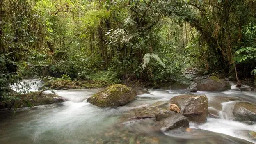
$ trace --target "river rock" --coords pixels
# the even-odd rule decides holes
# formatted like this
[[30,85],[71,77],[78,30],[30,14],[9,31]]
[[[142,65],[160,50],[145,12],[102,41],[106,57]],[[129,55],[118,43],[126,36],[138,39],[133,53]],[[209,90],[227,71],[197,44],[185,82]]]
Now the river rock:
[[208,106],[213,108],[219,111],[220,111],[224,108],[223,107],[222,103],[232,101],[242,101],[242,99],[238,97],[234,96],[223,96],[225,95],[221,96],[208,97]]
[[6,109],[4,108],[13,109],[27,107],[31,107],[40,105],[44,105],[56,103],[60,103],[65,101],[67,100],[55,94],[49,94],[42,92],[44,91],[40,91],[38,92],[32,92],[24,94],[22,94],[16,93],[12,95],[17,98],[15,99],[8,99],[1,102],[0,103],[0,109]]
[[175,113],[180,113],[180,108],[175,104],[170,104],[170,111],[177,112]]
[[168,101],[160,101],[153,104],[141,107],[136,108],[131,110],[124,113],[122,118],[123,120],[121,121],[128,121],[132,119],[142,119],[151,118],[155,120],[155,121],[159,121],[171,115],[172,114],[174,114],[175,113],[168,110],[169,105]]
[[243,137],[247,138],[251,141],[256,143],[256,132],[251,130],[237,130],[236,133]]
[[192,82],[188,89],[191,91],[189,92],[197,92],[197,83],[193,82]]
[[197,83],[197,87],[196,87],[198,91],[222,91],[226,90],[231,89],[231,85],[226,81],[215,76],[211,76],[211,77],[204,79],[199,80]]
[[216,109],[212,107],[208,107],[208,116],[212,118],[220,118],[219,113],[220,112]]
[[189,120],[184,116],[182,114],[176,113],[177,114],[173,114],[169,117],[168,117],[162,121],[160,122],[163,127],[160,129],[163,131],[167,131],[179,128],[188,128],[189,126]]
[[165,101],[161,101],[150,105],[133,109],[125,113],[124,114],[121,121],[127,126],[132,127],[132,129],[137,129],[139,128],[140,130],[147,129],[158,131],[160,130],[165,131],[172,130],[178,128],[186,128],[189,126],[189,122],[187,118],[181,114],[169,110],[169,103]]
[[200,123],[206,122],[208,113],[208,100],[206,96],[204,95],[198,96],[200,95],[183,95],[179,96],[176,96],[172,98],[171,97],[170,104],[175,104],[180,108],[181,112],[184,116],[188,117],[189,120],[192,121]]
[[256,121],[256,105],[248,102],[237,102],[234,107],[233,112],[233,114],[235,118],[235,120],[242,121]]
[[114,84],[116,85],[112,85],[88,98],[87,101],[92,104],[101,107],[113,107],[122,106],[134,100],[135,100],[136,96],[136,92],[131,89],[131,88],[124,85],[118,84]]

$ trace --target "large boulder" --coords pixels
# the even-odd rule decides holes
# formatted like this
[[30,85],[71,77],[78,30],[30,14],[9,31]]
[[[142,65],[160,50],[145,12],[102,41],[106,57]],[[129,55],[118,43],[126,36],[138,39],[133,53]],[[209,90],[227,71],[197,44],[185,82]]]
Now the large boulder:
[[114,84],[116,85],[112,85],[88,98],[87,101],[92,104],[101,107],[113,107],[122,106],[132,101],[136,98],[136,92],[131,89],[131,88],[124,85],[118,84]]
[[208,100],[206,96],[204,95],[199,96],[195,95],[183,95],[179,96],[176,96],[172,98],[171,97],[170,104],[174,104],[178,106],[180,109],[181,114],[182,114],[187,117],[188,117],[189,120],[192,121],[200,123],[206,122],[208,113]]
[[126,112],[121,119],[122,123],[123,123],[127,125],[128,122],[130,128],[134,129],[145,130],[143,129],[149,130],[160,131],[158,130],[167,131],[179,128],[188,128],[189,126],[189,122],[187,118],[181,114],[169,110],[169,103],[164,101],[160,101],[155,103],[148,106],[147,106],[136,108]]
[[256,121],[256,105],[248,102],[237,102],[234,107],[233,111],[233,115],[235,119],[235,120],[242,121]]
[[211,76],[208,78],[199,80],[197,83],[196,89],[199,91],[222,91],[227,90],[231,88],[231,85],[226,81],[215,76]]
[[168,117],[169,116],[175,112],[173,112],[169,111],[168,108],[169,106],[168,101],[160,101],[158,102],[157,102],[148,106],[139,107],[126,112],[124,114],[122,118],[123,120],[121,121],[128,121],[132,119],[135,120],[151,118],[155,120],[155,121],[159,121],[163,119]]

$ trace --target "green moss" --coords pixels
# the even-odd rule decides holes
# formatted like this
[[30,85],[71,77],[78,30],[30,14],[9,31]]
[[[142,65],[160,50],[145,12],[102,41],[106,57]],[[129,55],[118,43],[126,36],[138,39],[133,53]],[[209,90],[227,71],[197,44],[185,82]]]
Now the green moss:
[[63,102],[65,100],[60,97],[54,94],[45,94],[41,92],[32,92],[27,94],[23,94],[13,93],[13,95],[9,97],[12,97],[4,100],[0,103],[0,108],[8,108],[10,109],[14,108],[14,109],[18,108],[27,107],[31,107],[41,105],[50,104],[59,102]]
[[90,88],[97,88],[104,87],[108,85],[109,84],[103,81],[94,81],[90,80],[84,81],[74,81],[67,79],[52,79],[47,81],[46,81],[44,85],[45,88],[54,89],[73,89]]
[[209,79],[219,82],[222,81],[216,76],[210,76]]
[[254,131],[249,131],[249,134],[252,138],[256,140],[256,132]]
[[108,85],[109,84],[103,81],[94,81],[90,80],[88,81],[81,81],[83,89],[84,88],[99,88],[104,87]]
[[52,89],[72,89],[79,88],[81,87],[81,83],[80,83],[76,81],[67,80],[63,79],[52,79],[54,80],[50,80],[46,82],[44,86],[49,88]]
[[103,90],[102,91],[95,94],[91,97],[88,99],[88,103],[89,102],[96,105],[101,107],[105,107],[118,106],[123,105],[135,99],[136,93],[130,88],[124,85],[118,84],[114,84],[116,85],[112,85]]

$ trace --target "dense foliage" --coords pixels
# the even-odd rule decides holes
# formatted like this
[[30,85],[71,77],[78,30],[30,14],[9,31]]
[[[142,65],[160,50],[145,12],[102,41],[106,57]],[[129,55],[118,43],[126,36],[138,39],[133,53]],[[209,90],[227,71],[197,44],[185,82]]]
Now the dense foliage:
[[177,80],[185,69],[196,67],[207,72],[223,72],[227,75],[234,75],[238,71],[238,77],[250,77],[255,72],[256,62],[256,8],[256,0],[250,0],[160,0],[156,1],[152,0],[81,0],[0,0],[0,84],[1,88],[0,95],[8,89],[9,84],[22,77],[41,76],[64,77],[79,80],[95,80],[109,82],[120,82],[120,80],[139,80],[153,84],[162,83]]

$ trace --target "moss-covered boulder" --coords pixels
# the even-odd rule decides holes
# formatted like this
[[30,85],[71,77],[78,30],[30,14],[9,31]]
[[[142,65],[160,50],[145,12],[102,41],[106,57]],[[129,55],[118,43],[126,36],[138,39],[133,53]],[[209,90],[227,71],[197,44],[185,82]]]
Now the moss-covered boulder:
[[43,93],[42,91],[40,92],[32,92],[25,94],[14,93],[13,95],[6,98],[1,101],[0,102],[0,109],[4,109],[6,108],[10,109],[14,108],[31,107],[41,105],[51,104],[56,103],[64,102],[65,100],[65,99],[57,95],[53,94],[49,94]]
[[112,85],[88,98],[87,101],[92,104],[101,107],[113,107],[122,106],[134,100],[136,96],[136,92],[129,87],[128,87],[124,85],[118,84],[114,84],[116,85]]

